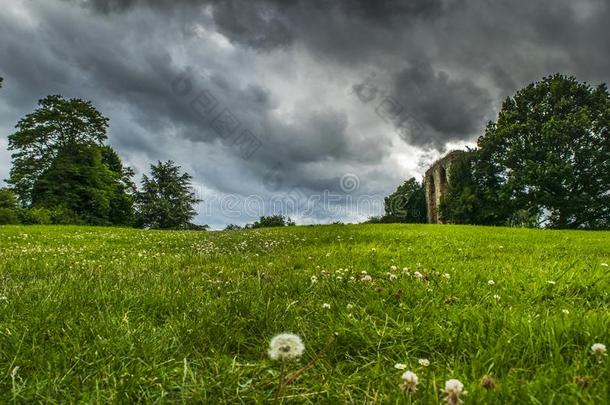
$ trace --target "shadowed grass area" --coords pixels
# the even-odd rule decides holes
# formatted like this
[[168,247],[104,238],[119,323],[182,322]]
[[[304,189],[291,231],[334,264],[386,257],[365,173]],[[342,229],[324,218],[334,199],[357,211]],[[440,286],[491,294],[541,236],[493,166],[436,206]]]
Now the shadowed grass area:
[[[245,403],[273,401],[280,367],[266,357],[270,338],[277,333],[289,331],[300,335],[307,349],[302,359],[289,367],[292,372],[312,359],[336,336],[320,361],[282,392],[284,403],[408,403],[409,398],[399,390],[401,371],[393,367],[400,362],[419,376],[419,384],[410,399],[414,403],[439,403],[446,379],[455,378],[465,383],[465,403],[606,403],[609,395],[610,360],[590,353],[593,343],[610,343],[610,232],[551,231],[480,227],[417,225],[338,225],[224,232],[162,232],[86,227],[0,227],[0,402],[178,402]],[[487,391],[478,382],[486,373],[494,377],[497,388]],[[430,367],[418,365],[419,358],[429,359]]]

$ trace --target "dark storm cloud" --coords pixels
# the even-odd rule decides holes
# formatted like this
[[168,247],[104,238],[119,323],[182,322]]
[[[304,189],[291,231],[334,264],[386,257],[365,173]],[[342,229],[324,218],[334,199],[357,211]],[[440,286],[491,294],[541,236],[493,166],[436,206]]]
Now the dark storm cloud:
[[476,135],[490,110],[492,100],[488,91],[467,80],[451,78],[446,72],[442,71],[435,72],[429,63],[419,63],[396,74],[394,89],[398,101],[404,108],[404,115],[415,120],[418,126],[417,131],[423,131],[407,139],[422,142],[430,141],[438,147],[442,147],[444,143],[453,139],[467,139]]

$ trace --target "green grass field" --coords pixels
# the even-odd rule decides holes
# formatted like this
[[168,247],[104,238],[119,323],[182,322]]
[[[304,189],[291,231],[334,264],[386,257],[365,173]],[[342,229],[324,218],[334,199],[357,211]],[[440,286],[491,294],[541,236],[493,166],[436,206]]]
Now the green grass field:
[[[514,404],[607,403],[610,396],[610,358],[591,354],[592,343],[610,343],[610,232],[551,231],[477,227],[418,225],[338,225],[224,232],[161,232],[86,227],[0,227],[0,403],[51,402],[160,402],[255,403],[274,401],[280,366],[266,357],[269,341],[276,333],[291,331],[302,337],[306,350],[300,361],[288,366],[293,372],[322,352],[319,361],[283,390],[279,403],[441,403],[445,380],[455,377],[465,384],[465,403]],[[403,371],[393,367],[400,362],[420,377],[416,392],[407,397],[399,388]],[[480,378],[487,374],[494,377],[497,387],[489,391],[480,386]],[[422,357],[430,361],[428,368],[417,364]]]

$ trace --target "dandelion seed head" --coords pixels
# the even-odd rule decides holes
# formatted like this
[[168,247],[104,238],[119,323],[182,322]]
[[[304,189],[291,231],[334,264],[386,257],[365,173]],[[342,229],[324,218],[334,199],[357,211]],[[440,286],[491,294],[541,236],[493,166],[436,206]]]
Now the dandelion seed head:
[[422,358],[418,360],[418,364],[423,367],[428,367],[430,365],[430,361],[428,359]]
[[605,355],[607,352],[606,346],[604,344],[600,343],[596,343],[591,346],[591,350],[594,354],[599,355]]
[[463,384],[459,380],[455,379],[451,379],[446,381],[444,391],[446,396],[445,397],[446,402],[451,405],[456,405],[461,402],[460,395],[465,395],[468,393],[464,389]]
[[269,357],[273,360],[291,360],[299,358],[304,352],[305,348],[300,337],[291,333],[282,333],[274,336],[271,340],[268,352]]
[[410,371],[406,371],[401,376],[402,380],[401,389],[405,392],[415,392],[419,381],[417,376],[414,372]]

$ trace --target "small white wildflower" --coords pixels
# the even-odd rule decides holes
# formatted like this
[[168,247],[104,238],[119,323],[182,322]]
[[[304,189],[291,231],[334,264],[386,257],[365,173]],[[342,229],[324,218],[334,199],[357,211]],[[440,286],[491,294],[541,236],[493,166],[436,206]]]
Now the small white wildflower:
[[376,251],[376,248],[371,248],[371,253],[376,253],[377,249]]
[[389,268],[393,271],[396,271],[397,270],[397,266],[393,265]]
[[360,280],[363,282],[370,282],[372,281],[372,277],[369,275],[365,275],[360,278]]
[[413,274],[416,278],[421,279],[423,278],[423,276],[419,271],[415,271]]
[[562,313],[568,315],[570,312],[568,309],[562,309]]
[[492,286],[495,285],[495,281],[491,279],[487,281],[488,285]]
[[343,279],[343,277],[341,276],[336,276],[336,280],[338,281],[342,281]]
[[396,280],[397,278],[398,277],[394,274],[390,274],[389,276],[389,280]]
[[350,304],[346,304],[348,305],[346,306],[348,310],[354,309],[352,308],[354,307],[353,304],[349,303]]
[[450,274],[448,273],[444,273],[443,276],[445,279],[450,279]]
[[313,284],[317,283],[318,279],[314,274],[312,277],[311,275],[311,284]]
[[493,297],[496,301],[500,301],[501,299],[500,295],[495,294]]
[[330,309],[331,307],[331,305],[327,303],[323,303],[322,306],[323,309]]
[[465,395],[468,393],[464,389],[463,384],[459,380],[455,379],[451,379],[446,382],[444,391],[446,396],[445,397],[446,402],[451,405],[456,405],[461,402],[460,395]]
[[407,368],[407,365],[402,363],[398,363],[394,365],[394,368],[399,370],[403,370]]
[[305,349],[300,337],[291,333],[283,333],[275,336],[271,340],[268,352],[269,357],[273,360],[291,360],[299,358],[303,353]]
[[605,345],[601,343],[596,343],[591,346],[591,350],[594,354],[599,355],[606,355],[607,350]]
[[423,367],[428,367],[430,365],[430,361],[427,359],[423,358],[418,360],[419,365],[421,365]]
[[415,392],[418,384],[418,378],[416,374],[414,372],[410,371],[405,371],[407,372],[403,373],[401,377],[403,381],[401,385],[401,389],[405,392]]

